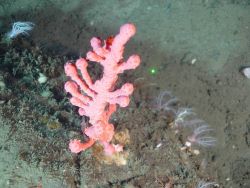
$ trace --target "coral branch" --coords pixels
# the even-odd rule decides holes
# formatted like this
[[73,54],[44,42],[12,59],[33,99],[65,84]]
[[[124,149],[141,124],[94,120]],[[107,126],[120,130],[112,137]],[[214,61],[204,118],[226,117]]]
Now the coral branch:
[[[86,58],[81,58],[77,60],[75,64],[70,62],[65,65],[65,74],[70,77],[72,81],[65,82],[65,90],[72,95],[70,102],[75,106],[79,107],[79,114],[84,115],[89,117],[90,127],[85,128],[84,133],[89,137],[89,141],[85,143],[82,143],[78,140],[71,140],[69,147],[72,152],[78,153],[89,148],[97,141],[103,146],[106,154],[110,155],[116,152],[122,151],[122,146],[116,145],[110,143],[114,134],[114,128],[113,124],[109,123],[109,119],[112,113],[116,111],[116,104],[122,107],[128,106],[130,100],[129,97],[132,93],[134,89],[132,83],[126,83],[119,89],[113,90],[118,78],[118,74],[126,70],[138,68],[140,61],[140,57],[137,55],[133,55],[128,58],[127,62],[123,62],[123,58],[124,46],[131,37],[135,34],[136,30],[135,26],[132,24],[125,24],[120,29],[119,34],[114,37],[110,37],[102,43],[100,39],[93,37],[90,42],[93,49],[93,51],[89,51]],[[87,70],[88,61],[94,61],[101,64],[103,67],[103,75],[101,79],[93,82]],[[81,75],[79,75],[77,69],[80,71]]]

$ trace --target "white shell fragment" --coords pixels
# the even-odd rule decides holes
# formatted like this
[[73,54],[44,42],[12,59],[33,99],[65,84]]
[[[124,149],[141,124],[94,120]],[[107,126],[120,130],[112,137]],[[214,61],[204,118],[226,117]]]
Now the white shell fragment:
[[156,145],[156,148],[158,148],[162,146],[162,143],[160,143]]
[[40,73],[39,72],[38,82],[41,84],[46,83],[48,79],[44,74]]
[[192,65],[196,63],[197,59],[195,58],[191,60],[191,63]]
[[247,67],[242,69],[242,73],[246,78],[250,79],[250,67]]

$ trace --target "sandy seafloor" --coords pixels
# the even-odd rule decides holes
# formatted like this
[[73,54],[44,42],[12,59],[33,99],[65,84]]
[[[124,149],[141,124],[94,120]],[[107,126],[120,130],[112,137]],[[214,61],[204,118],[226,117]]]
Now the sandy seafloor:
[[[198,187],[199,182],[217,182],[211,187],[230,188],[250,188],[250,80],[243,76],[240,71],[242,67],[250,66],[250,0],[244,0],[44,0],[0,0],[0,32],[2,41],[0,47],[0,188],[60,188],[64,187],[83,188],[121,188],[147,188],[162,187],[193,188]],[[141,55],[142,63],[138,69],[129,71],[120,76],[120,84],[127,81],[135,83],[136,89],[127,108],[120,109],[110,118],[117,131],[127,131],[131,139],[124,149],[128,152],[127,165],[104,164],[97,147],[77,155],[70,153],[68,143],[71,138],[82,138],[80,125],[82,118],[77,113],[77,109],[68,102],[69,95],[64,92],[63,85],[67,79],[63,70],[66,60],[75,60],[90,50],[89,40],[95,35],[103,39],[118,32],[121,25],[128,22],[135,23],[138,33],[127,43],[125,58],[134,53]],[[181,150],[187,138],[195,130],[194,126],[174,128],[165,112],[156,109],[153,102],[162,91],[168,91],[179,100],[178,107],[192,108],[196,114],[194,119],[201,119],[214,130],[210,133],[217,141],[213,147],[207,148],[195,145],[187,150]],[[14,21],[32,21],[36,26],[28,37],[20,36],[7,44],[3,39]],[[95,76],[101,75],[100,67],[90,66],[89,71]],[[38,82],[39,72],[47,76],[48,80],[44,85]],[[152,69],[156,70],[155,74],[150,74]]]

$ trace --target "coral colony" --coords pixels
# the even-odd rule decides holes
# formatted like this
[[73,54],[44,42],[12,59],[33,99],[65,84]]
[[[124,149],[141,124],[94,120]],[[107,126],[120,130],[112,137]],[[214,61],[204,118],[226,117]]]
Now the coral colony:
[[[65,90],[72,95],[70,102],[75,106],[79,107],[79,115],[89,117],[89,122],[91,126],[84,129],[83,131],[89,138],[88,142],[83,143],[79,140],[75,139],[70,141],[69,148],[73,153],[78,153],[91,147],[95,142],[99,142],[103,146],[105,154],[109,156],[123,150],[123,146],[118,144],[117,145],[110,143],[114,134],[114,125],[108,122],[110,117],[116,110],[117,103],[120,107],[124,107],[128,106],[130,99],[129,97],[132,93],[134,89],[132,83],[126,83],[119,89],[113,90],[118,78],[118,74],[123,73],[125,70],[134,69],[140,65],[140,57],[137,55],[131,55],[125,63],[123,59],[124,46],[132,36],[136,33],[136,29],[134,25],[129,23],[122,26],[118,35],[114,37],[110,37],[106,40],[104,40],[104,44],[102,46],[102,42],[99,38],[93,37],[90,42],[94,51],[89,51],[86,56],[86,58],[80,58],[75,62],[77,63],[67,62],[65,66],[65,74],[70,77],[72,81],[67,81],[65,84]],[[90,60],[99,63],[103,66],[103,74],[102,78],[94,82],[94,84],[87,70],[87,67]],[[81,74],[77,74],[79,69]]]
[[14,22],[12,26],[12,30],[6,34],[7,39],[9,39],[10,40],[15,38],[19,35],[29,35],[29,33],[27,33],[33,29],[35,24],[31,22]]

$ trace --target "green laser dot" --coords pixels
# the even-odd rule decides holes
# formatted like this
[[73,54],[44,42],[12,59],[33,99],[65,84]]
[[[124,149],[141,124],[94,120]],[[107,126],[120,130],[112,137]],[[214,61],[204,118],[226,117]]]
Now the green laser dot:
[[156,74],[156,69],[155,68],[151,68],[150,71],[150,72],[152,75]]

